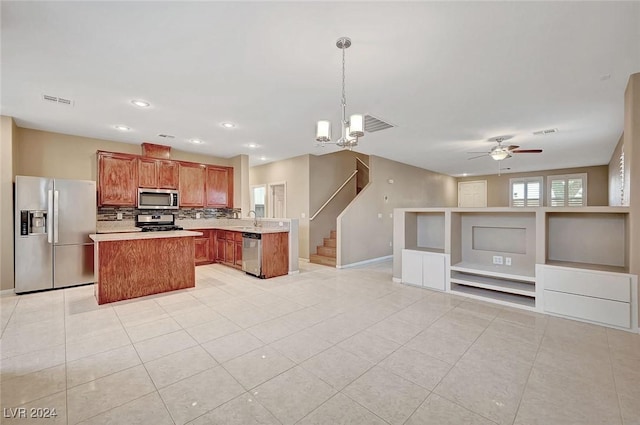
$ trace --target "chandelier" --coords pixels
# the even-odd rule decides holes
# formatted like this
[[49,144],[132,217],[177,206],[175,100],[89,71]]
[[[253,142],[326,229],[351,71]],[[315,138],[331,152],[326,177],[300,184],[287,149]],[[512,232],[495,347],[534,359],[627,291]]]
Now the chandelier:
[[351,40],[346,37],[342,37],[337,40],[336,45],[342,52],[342,85],[341,114],[342,118],[341,123],[341,137],[335,142],[331,142],[331,122],[327,120],[318,120],[316,127],[316,140],[323,146],[330,143],[334,143],[338,146],[351,149],[358,145],[359,138],[364,136],[364,116],[360,114],[351,115],[347,121],[346,112],[345,70],[345,50],[351,46]]

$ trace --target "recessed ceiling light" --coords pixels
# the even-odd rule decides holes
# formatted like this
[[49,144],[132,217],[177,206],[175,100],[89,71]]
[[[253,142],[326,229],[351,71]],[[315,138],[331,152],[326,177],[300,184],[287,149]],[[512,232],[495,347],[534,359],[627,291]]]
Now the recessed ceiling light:
[[468,176],[468,173],[463,173],[462,176],[464,177]]
[[258,148],[259,146],[261,146],[255,143],[250,143],[246,145],[249,148],[253,148],[251,149]]
[[122,125],[115,125],[114,128],[121,131],[130,131],[131,129],[130,127]]
[[131,103],[136,106],[141,108],[145,108],[150,106],[150,103],[143,100],[132,100]]
[[235,126],[235,124],[228,122],[225,122],[221,123],[221,126],[228,129],[236,127]]
[[198,139],[190,139],[190,142],[196,144],[203,144],[204,142],[202,140]]
[[263,156],[259,158],[261,161],[265,161],[267,158]]

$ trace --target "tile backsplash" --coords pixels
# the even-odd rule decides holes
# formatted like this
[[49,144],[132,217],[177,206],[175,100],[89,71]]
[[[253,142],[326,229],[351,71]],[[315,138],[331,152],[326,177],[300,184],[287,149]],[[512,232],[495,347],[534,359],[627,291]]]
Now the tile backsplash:
[[97,221],[116,221],[118,212],[123,214],[122,220],[135,220],[137,215],[142,214],[174,214],[176,220],[189,219],[196,219],[196,214],[200,213],[202,218],[206,219],[219,218],[233,218],[235,213],[240,216],[241,208],[181,208],[177,210],[142,210],[131,207],[98,207],[97,214]]

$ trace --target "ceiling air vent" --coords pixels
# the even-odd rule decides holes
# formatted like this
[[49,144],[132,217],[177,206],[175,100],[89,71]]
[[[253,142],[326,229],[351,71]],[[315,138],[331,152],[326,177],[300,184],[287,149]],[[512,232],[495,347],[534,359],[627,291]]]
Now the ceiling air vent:
[[158,134],[158,137],[170,139],[174,139],[175,137],[175,136],[167,134]]
[[559,132],[557,128],[553,128],[551,129],[541,130],[533,132],[533,135],[545,135]]
[[396,127],[395,125],[391,124],[371,115],[367,114],[364,116],[365,122],[365,131],[370,132],[375,132],[383,130],[390,128]]
[[54,96],[43,94],[42,97],[43,101],[47,102],[60,104],[69,106],[73,106],[73,102],[72,100]]

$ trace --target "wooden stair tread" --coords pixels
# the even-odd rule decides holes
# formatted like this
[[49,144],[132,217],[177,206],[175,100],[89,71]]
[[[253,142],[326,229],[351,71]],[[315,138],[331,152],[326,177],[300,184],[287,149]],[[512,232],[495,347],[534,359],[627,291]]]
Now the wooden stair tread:
[[329,257],[321,255],[315,254],[311,254],[309,260],[311,263],[329,266],[335,267],[336,265],[336,258],[334,257]]

